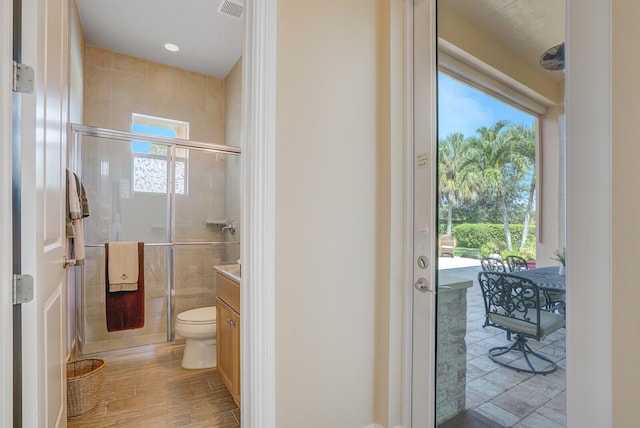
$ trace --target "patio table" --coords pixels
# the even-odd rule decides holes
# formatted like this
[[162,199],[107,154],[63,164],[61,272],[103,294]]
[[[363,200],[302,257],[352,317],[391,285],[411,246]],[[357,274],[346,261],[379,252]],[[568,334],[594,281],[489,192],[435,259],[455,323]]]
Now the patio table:
[[548,267],[544,267],[518,271],[509,273],[512,275],[528,279],[534,282],[541,290],[546,291],[565,292],[566,288],[565,275],[559,275],[559,266],[550,266]]

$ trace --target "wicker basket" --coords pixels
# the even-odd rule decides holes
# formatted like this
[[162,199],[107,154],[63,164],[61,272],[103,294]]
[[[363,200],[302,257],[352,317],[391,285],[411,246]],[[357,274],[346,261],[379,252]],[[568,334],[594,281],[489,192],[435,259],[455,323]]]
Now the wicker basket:
[[83,359],[67,363],[66,367],[67,383],[67,412],[68,418],[74,418],[79,417],[89,412],[97,407],[104,377],[103,369],[105,365],[105,360],[98,358],[93,358],[89,359]]

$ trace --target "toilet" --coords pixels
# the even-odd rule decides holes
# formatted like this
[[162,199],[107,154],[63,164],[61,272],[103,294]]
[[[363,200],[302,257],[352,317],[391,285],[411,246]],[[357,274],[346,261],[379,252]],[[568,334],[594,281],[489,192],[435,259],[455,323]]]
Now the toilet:
[[216,306],[210,306],[185,311],[178,314],[175,324],[175,333],[186,340],[182,362],[182,367],[186,369],[198,369],[216,367]]

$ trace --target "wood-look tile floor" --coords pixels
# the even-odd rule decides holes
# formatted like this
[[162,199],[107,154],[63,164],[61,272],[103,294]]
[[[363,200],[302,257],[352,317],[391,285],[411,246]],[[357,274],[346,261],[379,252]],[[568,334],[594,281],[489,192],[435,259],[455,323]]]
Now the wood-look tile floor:
[[181,427],[234,428],[240,427],[240,411],[220,378],[216,369],[186,370],[181,367],[183,345],[166,345],[157,347],[147,347],[127,352],[119,352],[102,355],[106,362],[104,370],[105,376],[98,406],[95,410],[80,417],[68,420],[68,428],[132,427],[139,428]]

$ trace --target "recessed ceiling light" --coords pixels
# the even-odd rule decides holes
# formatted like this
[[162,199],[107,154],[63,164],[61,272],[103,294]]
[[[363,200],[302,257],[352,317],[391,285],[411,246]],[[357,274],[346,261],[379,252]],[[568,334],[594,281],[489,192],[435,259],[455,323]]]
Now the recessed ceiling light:
[[168,51],[175,52],[179,51],[179,47],[177,45],[170,43],[166,43],[164,46]]

